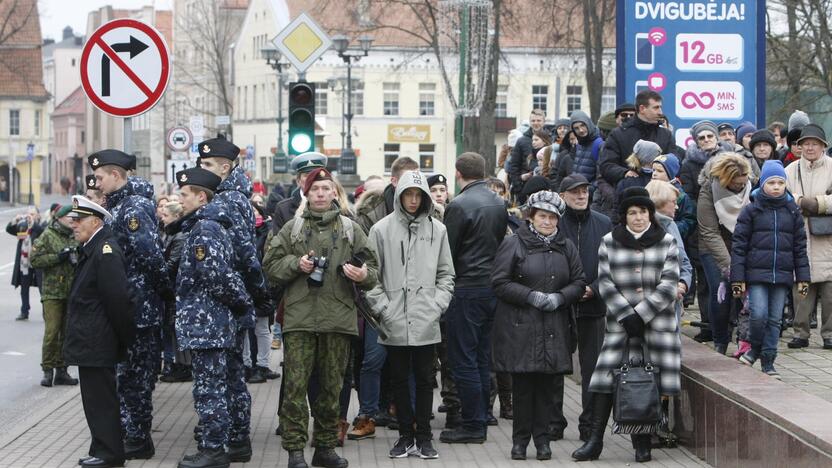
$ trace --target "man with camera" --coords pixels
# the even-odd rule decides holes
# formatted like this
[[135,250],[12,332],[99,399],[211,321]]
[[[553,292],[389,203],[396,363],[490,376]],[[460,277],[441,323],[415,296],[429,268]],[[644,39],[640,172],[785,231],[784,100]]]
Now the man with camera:
[[220,204],[210,203],[221,181],[220,177],[202,168],[191,168],[177,173],[176,178],[181,190],[180,198],[186,213],[182,223],[182,231],[187,234],[178,271],[177,294],[176,334],[180,348],[191,350],[193,369],[194,402],[201,429],[198,451],[195,455],[185,457],[179,464],[179,468],[189,468],[229,466],[231,459],[224,447],[231,447],[232,405],[226,396],[232,386],[242,384],[242,376],[231,368],[237,352],[237,322],[235,318],[248,313],[253,303],[240,276],[233,268],[234,254],[228,230],[233,221]]
[[42,362],[43,378],[40,385],[47,387],[54,385],[76,385],[79,381],[68,374],[62,355],[62,349],[68,298],[74,275],[74,267],[78,262],[78,242],[74,240],[69,216],[72,207],[68,205],[58,209],[46,230],[33,244],[30,257],[32,267],[43,271],[41,298],[45,326],[42,349]]
[[264,269],[271,283],[284,288],[285,312],[283,330],[285,346],[284,365],[284,398],[281,413],[283,429],[283,448],[289,452],[288,468],[307,468],[303,450],[306,444],[308,424],[307,389],[310,375],[315,368],[319,375],[320,393],[314,404],[315,427],[313,445],[316,449],[312,461],[312,465],[330,468],[346,468],[348,461],[335,453],[339,413],[339,396],[349,355],[351,337],[358,335],[355,303],[353,293],[353,283],[363,290],[370,290],[377,283],[377,264],[375,255],[369,247],[365,233],[357,223],[342,215],[336,202],[336,192],[331,174],[325,168],[317,168],[309,174],[302,187],[309,204],[302,215],[289,221],[272,240],[263,263]]

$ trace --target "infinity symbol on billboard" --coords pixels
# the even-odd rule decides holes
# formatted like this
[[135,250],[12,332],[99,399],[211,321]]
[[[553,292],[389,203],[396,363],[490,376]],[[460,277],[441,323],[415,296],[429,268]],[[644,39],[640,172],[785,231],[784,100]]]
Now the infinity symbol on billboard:
[[713,94],[709,92],[703,92],[697,95],[696,93],[690,91],[683,94],[681,98],[681,105],[687,109],[692,109],[698,106],[703,109],[709,109],[715,105],[715,98]]

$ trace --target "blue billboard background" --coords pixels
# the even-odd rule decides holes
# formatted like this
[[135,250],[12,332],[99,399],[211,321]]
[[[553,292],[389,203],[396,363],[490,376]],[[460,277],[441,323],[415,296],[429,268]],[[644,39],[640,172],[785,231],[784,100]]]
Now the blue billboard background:
[[621,0],[617,3],[617,102],[633,102],[638,91],[649,87],[663,96],[663,110],[673,127],[677,143],[684,148],[689,141],[689,128],[698,120],[709,119],[717,123],[728,122],[735,126],[743,121],[751,121],[760,128],[765,122],[765,0],[701,0],[697,1]]

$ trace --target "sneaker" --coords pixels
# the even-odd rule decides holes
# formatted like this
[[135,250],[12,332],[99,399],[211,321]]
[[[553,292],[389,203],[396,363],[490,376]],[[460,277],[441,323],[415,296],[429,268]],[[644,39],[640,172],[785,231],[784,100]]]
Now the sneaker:
[[738,343],[738,349],[734,352],[733,357],[738,360],[741,356],[751,349],[751,345],[749,342],[740,340]]
[[774,378],[778,380],[782,380],[782,378],[780,375],[773,366],[769,368],[762,371],[769,376]]
[[358,418],[358,420],[355,424],[352,431],[347,434],[347,438],[350,440],[360,440],[375,437],[375,422],[371,419],[365,416],[363,416]]
[[774,356],[764,355],[761,358],[761,368],[762,372],[776,379],[781,380],[781,377],[774,367]]
[[390,458],[405,458],[412,454],[416,454],[416,447],[412,439],[400,437],[397,441],[393,448],[390,450],[389,455]]
[[282,342],[280,338],[275,338],[272,340],[271,349],[273,350],[277,350],[281,349],[282,345]]
[[739,361],[744,364],[749,366],[753,366],[757,359],[757,353],[753,349],[749,349],[748,351],[743,354],[739,357]]
[[281,377],[281,374],[272,370],[268,367],[262,366],[256,366],[256,367],[264,377],[268,380],[273,380],[278,378]]
[[420,442],[417,446],[416,452],[421,459],[438,459],[439,455],[433,446],[431,440]]

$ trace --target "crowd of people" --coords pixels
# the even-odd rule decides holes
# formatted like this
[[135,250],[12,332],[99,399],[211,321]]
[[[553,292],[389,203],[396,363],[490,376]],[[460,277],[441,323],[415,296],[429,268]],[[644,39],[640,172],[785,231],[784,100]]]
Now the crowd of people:
[[[572,354],[579,353],[582,409],[577,424],[582,445],[571,456],[580,462],[600,457],[621,368],[632,365],[654,366],[665,413],[657,420],[629,421],[613,418],[613,433],[631,435],[636,462],[650,461],[654,435],[667,431],[667,405],[681,390],[681,319],[684,308],[698,301],[702,330],[695,338],[725,355],[730,341],[737,340],[736,359],[773,377],[780,333],[793,324],[792,348],[806,347],[818,300],[821,306],[823,348],[832,349],[832,293],[828,251],[832,246],[832,166],[824,131],[800,111],[768,128],[701,121],[692,126],[688,148],[678,147],[662,111],[662,97],[653,91],[641,91],[633,104],[624,104],[595,122],[581,110],[547,125],[544,111],[532,110],[528,127],[511,131],[491,176],[481,155],[464,152],[454,164],[457,195],[452,197],[445,174],[424,174],[416,161],[403,155],[393,162],[388,181],[372,175],[350,194],[328,170],[325,155],[309,153],[293,158],[294,181],[287,190],[257,191],[236,162],[241,150],[223,137],[199,143],[200,166],[176,173],[177,193],[154,198],[151,184],[131,174],[135,157],[109,149],[90,154],[85,196],[75,196],[72,205],[54,207],[45,226],[34,211],[11,222],[6,230],[19,238],[14,285],[41,285],[44,311],[43,386],[77,384],[65,367],[77,364],[92,445],[81,466],[121,466],[125,459],[153,458],[152,395],[156,382],[192,381],[198,451],[181,459],[180,468],[218,467],[251,460],[251,397],[246,386],[281,377],[270,361],[272,349],[283,349],[278,428],[290,468],[304,468],[311,406],[313,466],[347,468],[348,462],[333,449],[347,442],[375,437],[378,426],[399,431],[389,457],[439,458],[431,427],[434,389],[439,387],[444,424],[438,441],[449,444],[482,444],[498,417],[512,421],[511,459],[524,461],[531,441],[539,461],[552,458],[550,443],[562,439],[568,422],[563,412],[564,376],[574,372]],[[347,420],[352,390],[358,391],[359,409],[352,423]],[[27,289],[20,318],[28,318]]]

